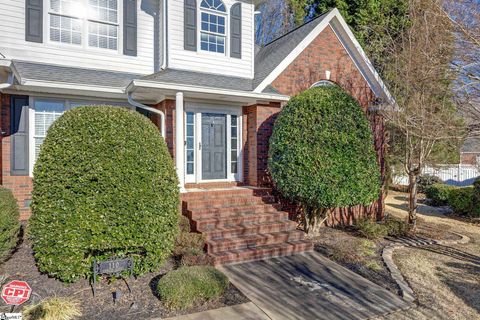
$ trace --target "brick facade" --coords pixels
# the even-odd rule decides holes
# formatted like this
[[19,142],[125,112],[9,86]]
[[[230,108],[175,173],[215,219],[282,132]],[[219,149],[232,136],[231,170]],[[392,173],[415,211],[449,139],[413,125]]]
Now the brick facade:
[[258,186],[265,186],[269,184],[269,178],[267,173],[268,167],[268,142],[272,132],[274,123],[280,109],[280,103],[271,103],[266,105],[256,105],[248,106],[243,108],[244,122],[244,130],[243,134],[244,148],[244,182],[249,185]]
[[[175,160],[175,100],[171,100],[167,99],[153,106],[152,107],[157,109],[163,111],[165,115],[165,124],[166,128],[165,133],[166,135],[165,140],[167,144],[168,149],[174,160]],[[149,116],[153,123],[161,130],[161,119],[160,115],[150,113]]]
[[3,187],[10,189],[17,200],[20,211],[20,220],[27,220],[31,214],[30,208],[31,198],[31,194],[33,187],[32,179],[28,176],[12,176],[10,172],[10,153],[11,147],[10,142],[11,128],[10,109],[11,97],[8,95],[0,93],[0,105],[1,113],[0,111],[1,121],[0,119],[2,133],[1,138],[1,150],[0,154],[2,167],[0,171],[1,173],[1,183]]

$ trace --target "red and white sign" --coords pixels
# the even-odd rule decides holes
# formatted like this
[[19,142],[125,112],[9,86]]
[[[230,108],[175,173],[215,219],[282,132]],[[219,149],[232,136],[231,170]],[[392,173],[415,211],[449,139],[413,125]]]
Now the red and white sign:
[[9,305],[20,305],[27,301],[30,297],[32,291],[30,287],[26,282],[17,280],[13,280],[4,286],[2,290],[1,295],[2,299]]

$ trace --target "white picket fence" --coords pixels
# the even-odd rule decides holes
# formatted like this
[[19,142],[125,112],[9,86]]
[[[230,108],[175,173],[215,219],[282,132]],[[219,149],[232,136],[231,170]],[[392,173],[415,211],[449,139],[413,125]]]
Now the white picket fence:
[[[463,186],[471,185],[476,178],[480,176],[480,172],[478,167],[473,165],[455,164],[453,165],[440,165],[433,167],[428,166],[423,170],[422,174],[426,174],[439,177],[441,180],[450,185]],[[395,184],[404,185],[408,185],[408,177],[405,175],[394,175],[393,182]]]

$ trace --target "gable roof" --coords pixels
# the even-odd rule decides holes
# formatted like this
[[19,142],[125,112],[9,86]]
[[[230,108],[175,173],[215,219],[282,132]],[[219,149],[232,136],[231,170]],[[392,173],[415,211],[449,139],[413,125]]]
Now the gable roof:
[[295,29],[283,36],[271,42],[262,48],[258,53],[256,57],[255,67],[254,92],[263,92],[304,50],[328,25],[333,31],[368,84],[377,97],[382,98],[384,103],[395,104],[394,100],[387,88],[338,10],[336,8]]
[[255,57],[255,71],[254,84],[255,88],[259,86],[266,77],[271,74],[274,70],[314,29],[316,27],[327,17],[328,13],[326,13],[302,25],[280,37],[275,39],[259,49]]

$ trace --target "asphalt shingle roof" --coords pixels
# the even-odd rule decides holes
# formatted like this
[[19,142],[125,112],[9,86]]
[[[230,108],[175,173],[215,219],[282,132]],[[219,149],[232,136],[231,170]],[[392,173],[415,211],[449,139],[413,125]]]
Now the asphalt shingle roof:
[[235,77],[213,74],[183,70],[173,69],[166,69],[150,75],[139,78],[142,80],[156,81],[160,82],[199,86],[234,90],[245,91],[253,91],[253,80],[245,78]]
[[89,85],[95,85],[107,87],[125,87],[134,79],[142,76],[138,74],[115,72],[98,70],[59,66],[55,65],[36,63],[14,60],[13,64],[21,79],[25,79],[49,81]]
[[464,143],[461,148],[461,152],[480,152],[480,137],[469,137],[465,139]]

